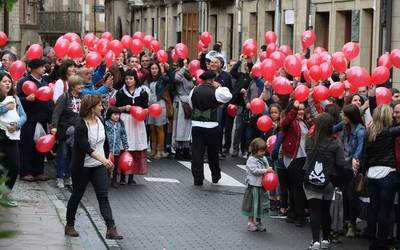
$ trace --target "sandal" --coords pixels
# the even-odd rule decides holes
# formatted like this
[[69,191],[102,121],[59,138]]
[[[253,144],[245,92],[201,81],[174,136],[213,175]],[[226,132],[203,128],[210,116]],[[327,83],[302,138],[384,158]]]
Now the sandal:
[[21,176],[21,180],[22,180],[26,181],[31,182],[35,181],[35,179],[32,175],[28,174],[29,175],[26,175],[22,177]]

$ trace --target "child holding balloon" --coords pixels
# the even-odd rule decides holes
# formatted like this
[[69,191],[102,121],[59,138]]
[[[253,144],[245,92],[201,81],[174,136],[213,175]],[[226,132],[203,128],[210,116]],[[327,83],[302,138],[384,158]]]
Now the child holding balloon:
[[118,159],[122,149],[126,150],[129,148],[126,130],[125,131],[125,126],[123,122],[120,118],[121,112],[118,108],[114,107],[110,107],[107,112],[106,116],[105,127],[110,150],[110,154],[113,154],[115,167],[112,174],[111,187],[116,188],[117,176],[118,171],[117,166]]
[[269,165],[267,160],[264,156],[266,148],[266,144],[264,140],[260,138],[255,138],[250,144],[250,152],[251,154],[246,163],[246,169],[247,175],[246,179],[247,187],[244,196],[242,204],[242,214],[249,217],[248,218],[247,230],[252,232],[259,231],[266,231],[266,227],[262,224],[261,219],[266,215],[263,208],[264,198],[264,191],[262,185],[262,178],[264,174],[269,172],[273,172],[273,170]]

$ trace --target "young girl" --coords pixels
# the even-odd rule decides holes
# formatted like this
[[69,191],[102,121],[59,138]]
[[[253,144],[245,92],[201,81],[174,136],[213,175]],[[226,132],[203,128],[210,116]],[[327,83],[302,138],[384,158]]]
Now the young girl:
[[248,221],[247,230],[252,232],[259,231],[265,231],[266,229],[264,225],[262,224],[261,219],[265,216],[263,206],[264,195],[264,191],[262,185],[262,175],[268,172],[272,172],[273,170],[269,165],[267,160],[264,156],[266,147],[266,144],[264,140],[260,138],[255,138],[250,144],[250,152],[251,154],[246,163],[247,174],[246,181],[248,186],[245,192],[242,205],[242,214],[248,217]]
[[117,171],[118,173],[117,165],[118,159],[122,149],[127,150],[129,147],[125,127],[123,122],[120,118],[121,112],[118,108],[114,107],[110,107],[107,112],[105,124],[105,127],[109,145],[110,152],[114,157],[114,163],[116,167],[114,168],[112,177],[111,186],[117,189]]

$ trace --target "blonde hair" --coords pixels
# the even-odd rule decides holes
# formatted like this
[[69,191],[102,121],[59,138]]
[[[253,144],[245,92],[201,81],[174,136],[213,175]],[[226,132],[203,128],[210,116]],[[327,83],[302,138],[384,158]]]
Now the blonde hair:
[[72,89],[78,85],[83,85],[83,80],[80,76],[76,75],[71,75],[73,76],[68,77],[68,85],[69,89]]
[[266,142],[261,138],[255,138],[250,144],[249,146],[251,154],[254,155],[259,151],[261,151],[261,150],[265,151],[266,147]]
[[368,128],[367,133],[368,142],[373,142],[375,141],[378,134],[381,133],[384,128],[388,128],[392,126],[393,120],[393,110],[391,106],[387,105],[380,105],[374,110],[373,115],[373,121],[372,126]]

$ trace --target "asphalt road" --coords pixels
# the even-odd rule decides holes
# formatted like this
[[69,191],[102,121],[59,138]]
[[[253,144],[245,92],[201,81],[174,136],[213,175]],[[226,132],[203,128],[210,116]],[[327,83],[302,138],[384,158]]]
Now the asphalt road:
[[[228,158],[221,161],[221,168],[224,173],[219,185],[214,185],[205,180],[203,187],[194,187],[190,168],[190,162],[180,162],[173,159],[168,159],[150,162],[148,175],[144,176],[135,176],[136,185],[121,186],[117,189],[110,189],[109,197],[118,229],[125,239],[118,242],[123,249],[242,249],[305,250],[311,241],[311,232],[309,226],[298,228],[291,224],[286,223],[282,218],[267,218],[265,222],[268,232],[259,232],[253,233],[246,230],[247,218],[241,215],[240,211],[244,190],[245,172],[244,168],[245,160],[238,158]],[[343,243],[332,245],[332,249],[345,249],[360,250],[368,249],[367,240],[344,238]],[[91,203],[98,209],[97,201],[93,189],[89,186],[86,195]]]

